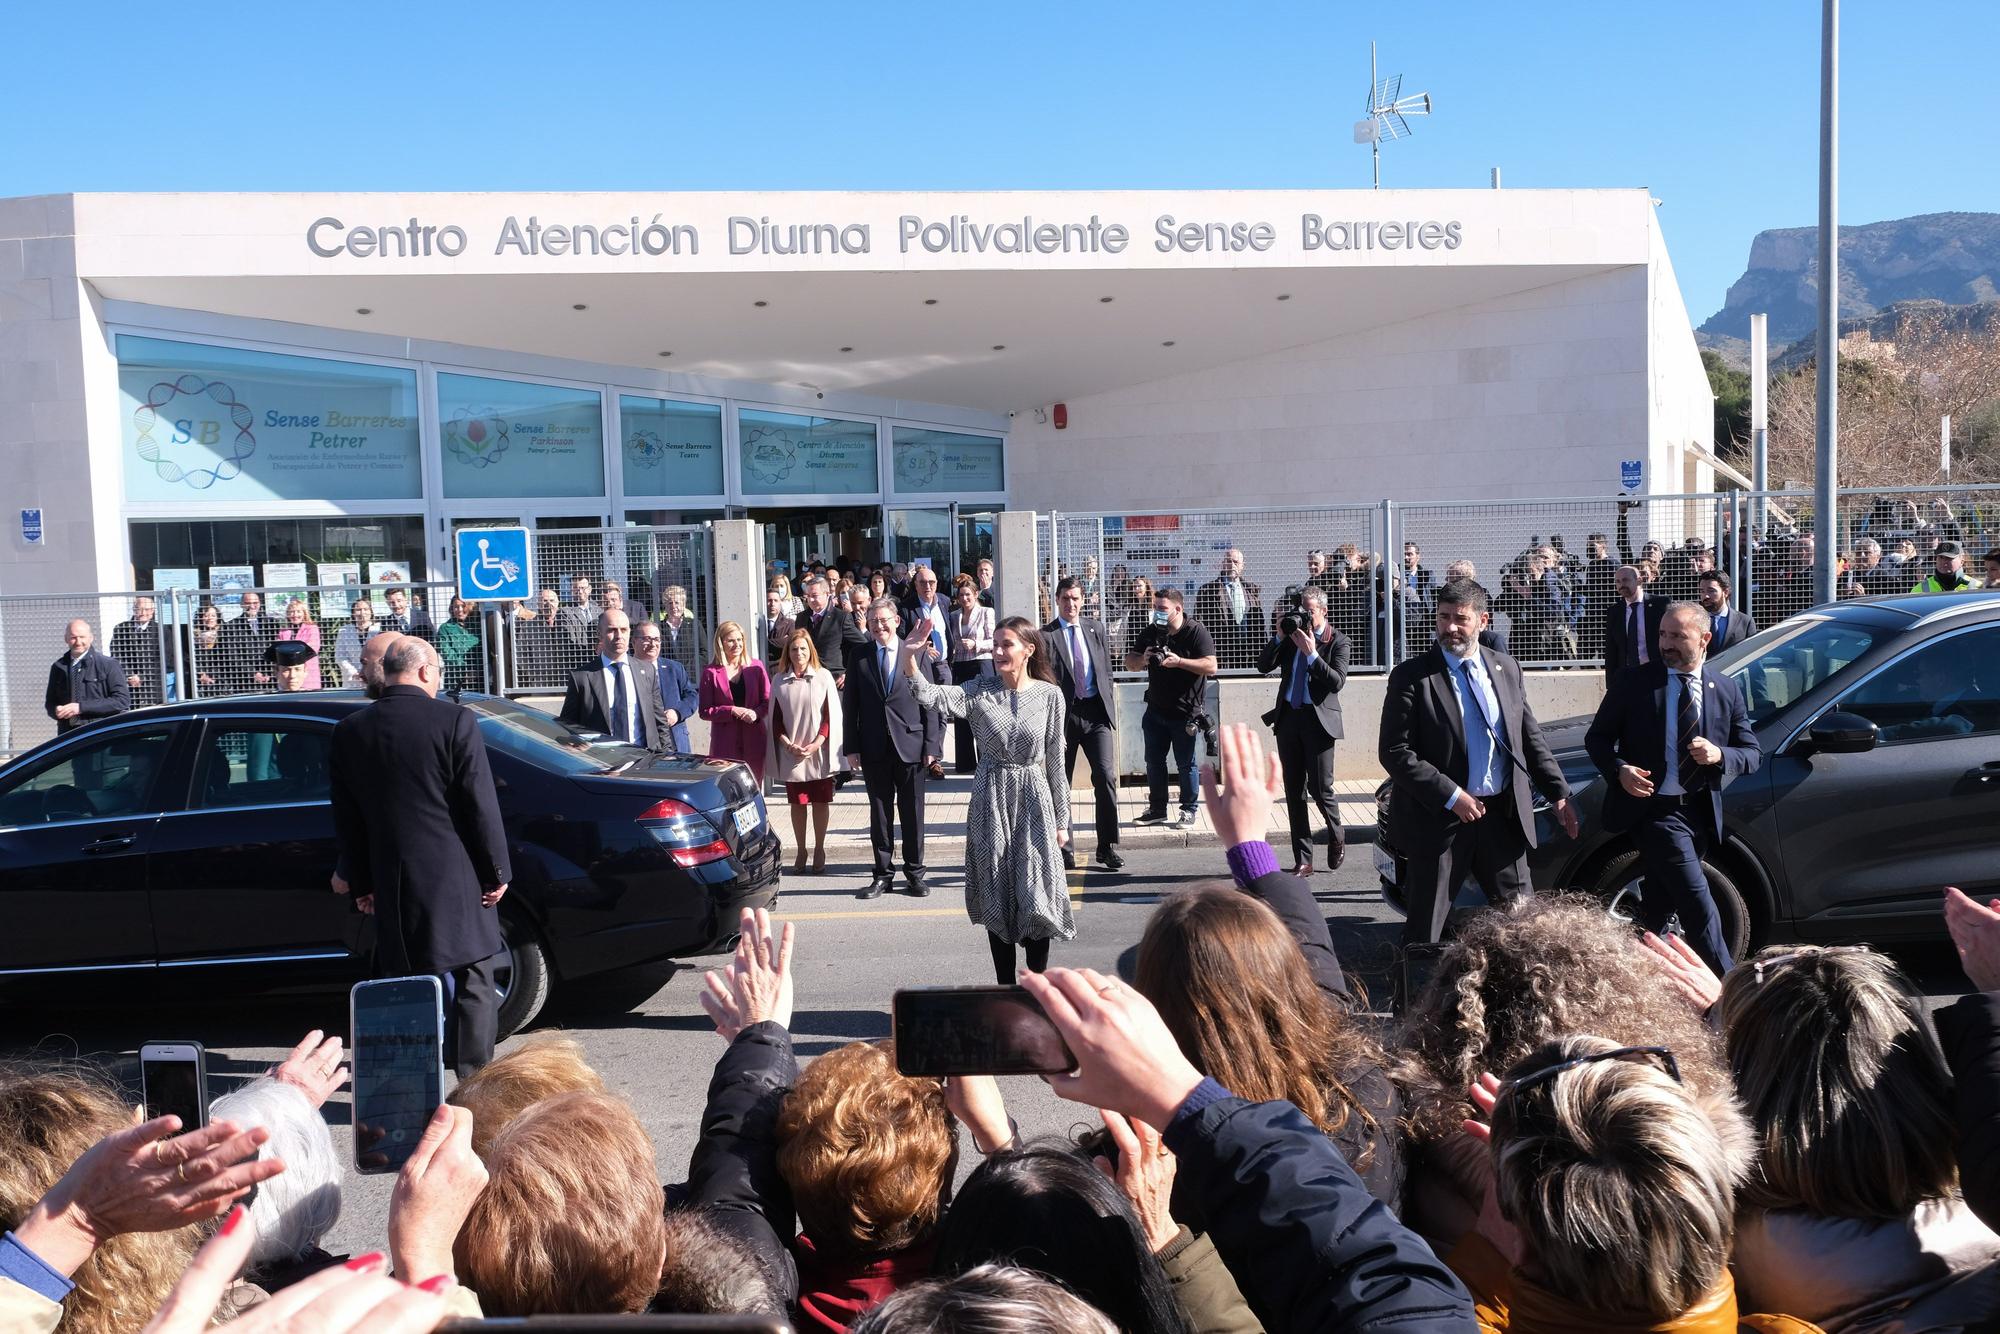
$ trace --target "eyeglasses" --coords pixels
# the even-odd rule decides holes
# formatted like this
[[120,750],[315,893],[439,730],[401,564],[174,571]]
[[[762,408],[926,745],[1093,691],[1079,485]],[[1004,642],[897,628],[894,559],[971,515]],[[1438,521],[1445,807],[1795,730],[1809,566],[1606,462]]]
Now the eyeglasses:
[[1670,1049],[1660,1046],[1626,1046],[1573,1058],[1502,1083],[1498,1096],[1517,1095],[1540,1084],[1548,1082],[1571,1070],[1597,1062],[1643,1056],[1657,1059],[1664,1071],[1677,1083],[1682,1082],[1676,1058]]

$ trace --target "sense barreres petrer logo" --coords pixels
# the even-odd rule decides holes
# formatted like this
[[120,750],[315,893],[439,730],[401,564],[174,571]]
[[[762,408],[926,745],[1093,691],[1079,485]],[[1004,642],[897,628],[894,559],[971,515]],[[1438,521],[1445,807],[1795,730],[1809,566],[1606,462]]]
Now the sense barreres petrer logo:
[[444,426],[444,439],[447,450],[462,463],[475,468],[487,468],[499,462],[512,442],[507,420],[491,407],[475,412],[460,409]]
[[[252,429],[256,412],[238,399],[231,385],[190,372],[152,385],[134,413],[135,449],[141,458],[152,464],[161,480],[203,490],[241,475],[243,462],[256,451],[257,442]],[[193,444],[212,452],[215,462],[207,467],[186,467],[167,453],[174,448]],[[200,400],[205,398],[227,414],[227,421],[193,415],[203,410]],[[164,442],[157,436],[163,421],[171,427]],[[232,433],[225,458],[223,437]]]

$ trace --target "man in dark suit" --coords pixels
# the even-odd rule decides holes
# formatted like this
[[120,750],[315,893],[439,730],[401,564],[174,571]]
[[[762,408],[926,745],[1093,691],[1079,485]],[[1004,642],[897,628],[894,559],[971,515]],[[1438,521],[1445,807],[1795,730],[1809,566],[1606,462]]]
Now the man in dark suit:
[[336,877],[335,890],[373,897],[377,925],[376,976],[430,975],[440,977],[446,998],[445,1053],[462,1079],[492,1059],[500,1007],[496,980],[506,953],[496,907],[511,881],[510,857],[485,748],[473,713],[437,696],[443,666],[435,648],[418,636],[396,639],[383,660],[384,686],[380,701],[343,719],[334,729],[331,760],[332,807],[346,881]]
[[1232,547],[1223,553],[1217,578],[1197,589],[1193,619],[1206,628],[1216,643],[1219,668],[1226,670],[1251,668],[1265,636],[1265,618],[1259,586],[1243,579],[1244,559],[1241,550]]
[[69,649],[51,667],[45,692],[45,710],[57,725],[58,736],[81,727],[97,719],[125,712],[131,708],[130,690],[124,669],[113,658],[93,648],[94,635],[88,622],[79,618],[68,623],[65,639]]
[[1380,727],[1378,758],[1394,785],[1389,808],[1389,837],[1407,860],[1405,947],[1439,940],[1457,889],[1470,874],[1494,902],[1506,902],[1530,887],[1525,854],[1536,842],[1533,796],[1537,790],[1553,803],[1556,819],[1572,838],[1578,827],[1566,783],[1528,703],[1521,671],[1513,658],[1477,645],[1489,616],[1486,590],[1469,581],[1449,581],[1438,590],[1435,606],[1437,641],[1425,654],[1397,665],[1390,673]]
[[1586,748],[1607,785],[1603,810],[1606,830],[1633,832],[1646,874],[1641,910],[1651,930],[1664,931],[1669,914],[1678,914],[1688,942],[1720,976],[1734,965],[1700,861],[1722,834],[1720,789],[1738,775],[1756,771],[1762,756],[1737,684],[1705,665],[1712,629],[1709,614],[1696,603],[1672,603],[1661,627],[1659,659],[1643,668],[1624,673],[1613,681],[1586,735]]
[[[946,605],[938,597],[938,578],[930,566],[914,566],[909,573],[909,592],[900,601],[899,609],[903,622],[913,635],[919,622],[928,623],[933,647],[936,651],[932,661],[947,664],[955,659],[958,640],[956,627]],[[928,767],[930,777],[939,780],[945,777],[940,758],[934,758]],[[943,726],[941,714],[938,726]]]
[[1730,575],[1721,570],[1708,570],[1701,573],[1697,587],[1697,599],[1711,617],[1711,652],[1718,654],[1757,633],[1759,628],[1749,614],[1736,609],[1732,605],[1733,583]]
[[1344,833],[1335,795],[1335,742],[1345,736],[1339,694],[1348,673],[1350,642],[1328,622],[1325,594],[1317,587],[1307,587],[1301,595],[1310,621],[1270,640],[1260,653],[1256,668],[1265,675],[1277,669],[1279,682],[1275,708],[1262,717],[1273,728],[1283,773],[1294,860],[1293,875],[1305,876],[1313,873],[1313,845],[1306,799],[1308,791],[1328,826],[1329,868],[1338,869],[1344,861]]
[[822,665],[834,676],[837,688],[844,689],[848,655],[864,649],[870,641],[851,613],[833,603],[829,585],[824,576],[808,579],[803,591],[807,607],[795,623],[810,632]]
[[155,599],[145,596],[134,598],[131,618],[115,627],[111,635],[110,654],[126,673],[134,707],[143,707],[163,702],[164,671],[169,670],[160,626],[156,618]]
[[571,599],[556,611],[554,623],[562,638],[579,654],[588,650],[602,615],[602,609],[593,599],[593,588],[588,576],[576,575],[571,578]]
[[658,709],[662,693],[652,669],[631,660],[628,653],[631,633],[629,616],[622,609],[602,612],[598,656],[571,671],[559,720],[649,750],[661,749]]
[[664,737],[673,753],[691,753],[686,721],[696,714],[699,703],[698,691],[678,662],[661,655],[662,637],[658,625],[643,621],[634,630],[632,658],[642,673],[649,673],[655,684],[656,734]]
[[279,622],[264,613],[262,596],[254,591],[240,594],[240,614],[223,622],[218,635],[219,643],[225,646],[226,686],[229,692],[261,691],[269,688],[274,680],[267,663],[266,654],[270,644],[275,641]]
[[1607,687],[1627,668],[1649,664],[1657,660],[1660,623],[1669,602],[1665,598],[1646,595],[1641,585],[1639,572],[1635,566],[1623,565],[1616,572],[1617,597],[1602,613],[1604,670]]
[[436,638],[436,626],[430,614],[423,607],[412,607],[409,590],[399,587],[392,587],[384,595],[386,612],[380,623],[383,629],[431,640]]
[[[936,711],[921,709],[898,663],[900,614],[892,597],[876,598],[869,610],[872,644],[850,655],[843,694],[844,752],[849,769],[861,772],[869,797],[873,874],[869,886],[857,896],[865,900],[878,897],[893,885],[895,821],[902,820],[904,872],[907,893],[922,898],[930,892],[925,882],[922,772],[942,753],[942,723]],[[915,665],[939,684],[946,683],[941,661],[924,656]]]
[[[1108,870],[1119,871],[1125,863],[1118,851],[1116,712],[1112,657],[1108,633],[1101,619],[1083,617],[1084,590],[1078,578],[1066,577],[1058,581],[1055,600],[1058,616],[1043,628],[1051,649],[1050,659],[1064,698],[1065,778],[1072,773],[1078,750],[1084,751],[1090,770],[1095,801],[1096,861]],[[1075,869],[1074,837],[1063,850],[1066,868]]]

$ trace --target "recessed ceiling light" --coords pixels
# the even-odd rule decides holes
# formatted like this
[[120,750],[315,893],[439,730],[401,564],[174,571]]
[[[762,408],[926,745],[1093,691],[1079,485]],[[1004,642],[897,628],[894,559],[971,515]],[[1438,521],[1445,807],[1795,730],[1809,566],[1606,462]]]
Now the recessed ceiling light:
[[572,309],[576,311],[583,311],[587,309],[586,303],[574,303]]
[[1111,303],[1114,299],[1112,296],[1103,296],[1099,298],[1099,302],[1105,304]]
[[657,356],[661,358],[668,358],[675,354],[669,350],[664,350],[657,353]]
[[756,308],[764,308],[768,306],[768,301],[764,300],[757,300],[752,303]]
[[361,307],[354,310],[356,314],[365,316],[373,314],[372,308]]
[[996,344],[991,346],[993,351],[1000,351],[1005,350],[1006,345],[1002,344]]
[[838,350],[842,353],[850,353],[854,350],[852,346],[843,346]]
[[939,303],[936,298],[928,298],[924,300],[924,304],[928,306],[933,306]]
[[1291,299],[1291,295],[1288,293],[1277,295],[1275,299],[1279,301],[1287,301]]
[[1175,340],[1164,340],[1161,345],[1164,347],[1171,347],[1175,346]]

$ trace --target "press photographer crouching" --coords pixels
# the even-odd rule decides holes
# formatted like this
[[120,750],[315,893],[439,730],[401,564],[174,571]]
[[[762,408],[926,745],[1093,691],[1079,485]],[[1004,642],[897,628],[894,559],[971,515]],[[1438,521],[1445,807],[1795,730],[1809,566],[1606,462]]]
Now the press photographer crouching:
[[1207,736],[1211,751],[1215,749],[1214,724],[1204,709],[1206,680],[1218,672],[1216,643],[1201,623],[1186,616],[1182,591],[1166,586],[1155,593],[1151,620],[1137,636],[1126,656],[1126,670],[1148,672],[1143,723],[1149,792],[1148,809],[1137,818],[1136,824],[1168,825],[1166,758],[1171,747],[1179,777],[1179,815],[1174,827],[1193,829],[1198,809],[1196,734]]

